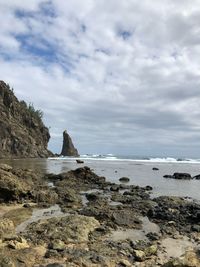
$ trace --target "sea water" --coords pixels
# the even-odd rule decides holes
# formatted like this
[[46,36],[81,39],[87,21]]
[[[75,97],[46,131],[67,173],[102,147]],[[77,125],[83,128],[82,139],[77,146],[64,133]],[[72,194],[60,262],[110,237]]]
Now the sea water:
[[[200,201],[200,195],[199,191],[200,187],[200,180],[179,180],[162,178],[166,174],[172,174],[175,172],[184,172],[189,173],[193,176],[200,174],[200,160],[196,159],[186,159],[164,158],[158,158],[138,157],[128,156],[126,157],[109,154],[107,155],[82,155],[79,159],[84,160],[84,164],[76,164],[76,158],[63,157],[44,159],[27,159],[5,160],[0,161],[20,168],[27,168],[46,173],[55,173],[55,174],[68,171],[83,166],[87,166],[93,169],[98,175],[106,177],[108,181],[119,183],[119,178],[125,176],[130,178],[129,184],[144,186],[149,185],[153,187],[152,197],[164,195],[173,196],[179,196],[193,198]],[[153,166],[159,169],[158,171],[152,171]]]

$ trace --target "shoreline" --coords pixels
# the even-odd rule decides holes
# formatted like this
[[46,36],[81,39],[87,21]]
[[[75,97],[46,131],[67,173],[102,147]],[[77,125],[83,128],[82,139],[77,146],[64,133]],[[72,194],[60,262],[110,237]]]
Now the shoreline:
[[[61,266],[95,266],[174,266],[173,260],[169,263],[171,257],[178,257],[177,261],[182,264],[192,257],[195,264],[199,264],[196,252],[200,247],[200,227],[199,223],[200,209],[200,204],[177,197],[164,197],[150,198],[151,186],[142,187],[123,183],[119,184],[108,182],[105,177],[98,176],[88,167],[83,167],[60,174],[40,174],[30,170],[14,169],[6,165],[0,164],[1,189],[10,193],[11,198],[8,202],[5,198],[0,207],[0,228],[1,232],[0,263],[7,257],[14,267],[19,265],[18,259],[24,262],[22,266],[51,266],[48,264],[57,263]],[[6,203],[10,210],[1,213]],[[174,254],[177,245],[181,248]],[[30,263],[26,258],[33,259]],[[180,258],[185,252],[186,256]],[[191,247],[188,253],[187,247]]]

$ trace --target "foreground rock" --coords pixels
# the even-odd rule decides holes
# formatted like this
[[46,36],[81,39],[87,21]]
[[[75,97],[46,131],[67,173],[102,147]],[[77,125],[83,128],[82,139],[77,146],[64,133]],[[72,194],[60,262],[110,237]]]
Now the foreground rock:
[[159,223],[161,230],[163,234],[167,234],[172,236],[177,233],[185,234],[189,236],[195,232],[200,234],[200,204],[193,202],[191,202],[179,197],[158,197],[153,200],[158,204],[154,208],[149,210],[148,215],[153,221]]
[[184,255],[179,258],[173,259],[168,262],[167,263],[162,266],[164,267],[199,267],[200,265],[200,258],[199,251],[187,251]]
[[42,174],[36,172],[31,170],[14,169],[9,166],[4,164],[0,164],[0,201],[5,203],[12,202],[24,203],[31,200],[36,201],[53,203],[56,201],[51,201],[55,193],[47,186],[42,178]]
[[63,133],[63,144],[61,154],[63,156],[72,156],[76,157],[80,155],[79,154],[77,150],[74,146],[71,138],[67,132],[66,129]]
[[16,97],[13,92],[7,84],[0,80],[0,158],[21,157],[47,157],[53,154],[47,149],[48,142],[50,138],[49,130],[43,123],[41,118],[43,113],[39,110],[35,110],[32,105],[28,105],[23,101],[19,101]]
[[60,240],[62,245],[70,243],[79,243],[88,241],[89,235],[93,231],[100,226],[99,222],[94,218],[80,215],[70,215],[60,218],[53,218],[45,221],[41,223],[35,224],[30,225],[29,230],[29,234],[31,231],[31,234],[33,241],[38,243],[45,242],[51,247],[54,242]]
[[[199,267],[198,254],[195,250],[186,256],[179,257],[186,249],[189,243],[194,249],[200,238],[200,204],[177,197],[166,197],[150,198],[152,187],[148,186],[142,187],[125,184],[116,184],[106,181],[105,177],[98,176],[88,166],[60,174],[50,174],[43,176],[29,170],[16,170],[7,165],[0,165],[0,188],[3,192],[6,187],[8,194],[2,194],[2,201],[8,203],[4,208],[0,207],[0,260],[0,266],[33,266],[37,267],[58,266],[112,267],[133,266],[143,267],[162,266],[191,266]],[[176,245],[184,247],[179,254],[169,254],[176,249]],[[8,205],[15,206],[16,201],[23,204],[17,204],[18,209],[7,209]],[[52,187],[48,188],[47,183],[51,183]],[[40,207],[40,210],[34,210],[34,207]],[[17,226],[17,230],[15,234],[15,226]],[[1,211],[7,210],[7,213]]]

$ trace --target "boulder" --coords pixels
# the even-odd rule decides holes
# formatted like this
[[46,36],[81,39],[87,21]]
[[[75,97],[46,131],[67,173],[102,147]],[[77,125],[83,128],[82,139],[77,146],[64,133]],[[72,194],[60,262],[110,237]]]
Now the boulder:
[[158,248],[157,245],[151,245],[149,246],[148,246],[141,250],[142,249],[134,249],[133,252],[133,256],[135,257],[136,261],[143,261],[147,259],[149,257],[153,255],[156,255],[157,253]]
[[200,174],[199,174],[195,176],[194,175],[193,179],[200,180]]
[[188,180],[193,179],[191,175],[187,173],[177,173],[179,172],[175,173],[172,175],[165,175],[162,177],[167,178],[182,180]]
[[83,164],[85,162],[82,160],[78,160],[80,159],[76,160],[77,164]]
[[135,257],[136,261],[144,261],[146,257],[145,252],[141,250],[133,250],[133,256]]
[[113,185],[110,187],[110,191],[117,192],[119,191],[120,187],[117,185]]
[[74,146],[71,138],[67,132],[66,129],[63,133],[63,144],[61,154],[63,156],[72,156],[76,157],[80,155],[79,154],[77,150]]
[[118,180],[121,182],[127,183],[131,180],[127,177],[122,177]]
[[188,180],[192,179],[191,175],[188,173],[174,173],[173,175],[175,180],[176,179]]
[[119,226],[124,226],[140,228],[142,224],[142,221],[138,219],[135,215],[135,212],[131,210],[120,210],[116,212],[113,212],[113,221]]
[[57,240],[53,240],[49,245],[49,248],[55,250],[59,251],[63,251],[64,250],[66,246],[64,242],[58,239]]
[[157,171],[160,169],[156,167],[153,167],[152,170]]
[[22,198],[26,197],[31,190],[32,188],[32,184],[25,180],[19,178],[18,175],[15,174],[15,172],[7,171],[5,171],[5,168],[3,169],[0,168],[0,201],[5,201],[5,202],[17,200],[17,201],[21,199]]
[[19,236],[16,240],[12,240],[8,242],[8,246],[13,249],[17,250],[29,248],[29,246],[27,242],[24,238],[20,237]]

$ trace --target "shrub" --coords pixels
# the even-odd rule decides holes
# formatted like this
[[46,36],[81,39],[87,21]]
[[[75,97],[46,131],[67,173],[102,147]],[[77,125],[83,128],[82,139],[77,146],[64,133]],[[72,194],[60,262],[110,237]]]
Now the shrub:
[[33,105],[33,103],[29,103],[28,107],[27,107],[29,112],[31,115],[32,116],[39,119],[42,119],[43,115],[43,112],[40,110],[36,110]]
[[41,120],[43,116],[43,112],[40,110],[35,109],[33,105],[33,103],[29,103],[28,106],[26,102],[22,100],[23,101],[20,101],[21,106],[23,107],[25,111],[27,111],[30,115],[30,116],[35,118],[36,119]]

